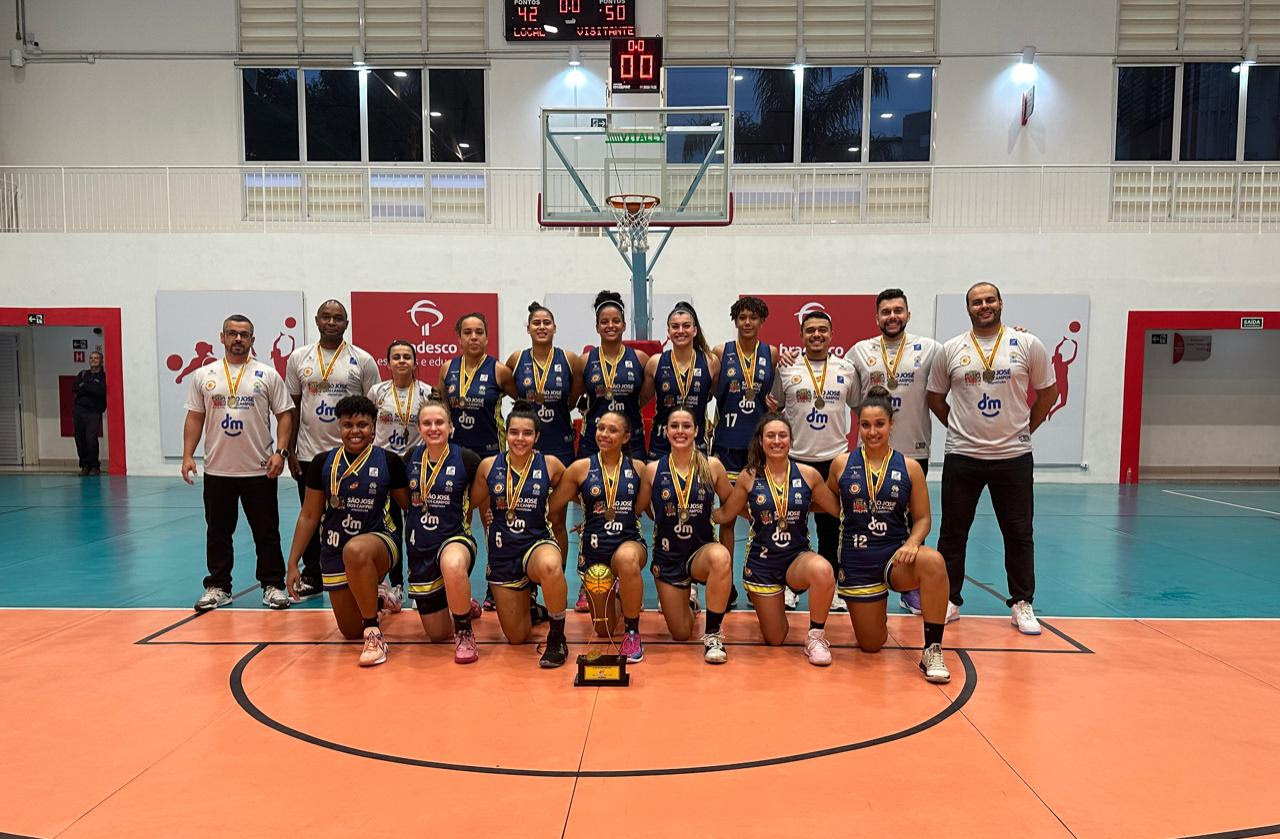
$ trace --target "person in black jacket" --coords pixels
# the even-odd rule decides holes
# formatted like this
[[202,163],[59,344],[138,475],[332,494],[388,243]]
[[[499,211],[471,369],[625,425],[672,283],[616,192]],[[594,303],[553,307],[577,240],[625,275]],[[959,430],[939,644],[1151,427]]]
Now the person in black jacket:
[[73,426],[81,476],[96,476],[100,474],[99,450],[99,437],[102,427],[102,417],[106,407],[106,387],[102,353],[95,351],[89,355],[90,367],[77,375],[74,387]]

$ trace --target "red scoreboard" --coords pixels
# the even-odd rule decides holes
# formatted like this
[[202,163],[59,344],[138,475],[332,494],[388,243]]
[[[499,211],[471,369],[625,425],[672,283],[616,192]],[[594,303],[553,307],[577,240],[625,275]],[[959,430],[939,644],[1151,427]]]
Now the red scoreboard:
[[662,37],[619,37],[611,39],[610,64],[610,90],[614,93],[660,92],[661,86],[662,52]]
[[505,12],[505,39],[511,41],[566,40],[599,40],[635,35],[635,10],[633,0],[504,0]]

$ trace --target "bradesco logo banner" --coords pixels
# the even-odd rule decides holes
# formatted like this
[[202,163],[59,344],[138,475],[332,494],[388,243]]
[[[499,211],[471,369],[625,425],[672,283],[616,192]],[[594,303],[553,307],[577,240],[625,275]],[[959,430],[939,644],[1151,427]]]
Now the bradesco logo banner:
[[351,293],[351,335],[355,344],[373,355],[383,378],[390,378],[386,357],[388,345],[395,340],[407,340],[416,347],[418,362],[417,377],[434,387],[439,380],[439,367],[460,353],[455,327],[458,317],[474,312],[482,313],[487,320],[491,355],[498,354],[498,299],[495,293],[405,292],[376,292],[359,291]]
[[761,331],[761,340],[798,353],[802,351],[800,324],[807,315],[813,312],[825,312],[832,320],[832,354],[842,357],[860,340],[880,334],[875,322],[875,294],[851,295],[845,294],[795,295],[755,294],[768,305],[770,314]]

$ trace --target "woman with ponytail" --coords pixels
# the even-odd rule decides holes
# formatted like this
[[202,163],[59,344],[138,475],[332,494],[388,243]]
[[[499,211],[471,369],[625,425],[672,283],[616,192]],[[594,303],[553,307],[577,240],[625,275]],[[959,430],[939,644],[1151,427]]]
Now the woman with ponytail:
[[640,400],[647,403],[649,394],[656,395],[656,414],[653,422],[649,450],[650,457],[655,458],[668,453],[671,447],[665,437],[667,415],[676,408],[684,408],[694,416],[696,428],[695,443],[699,451],[706,452],[708,447],[706,417],[709,400],[714,395],[721,362],[711,353],[701,329],[697,314],[689,302],[680,301],[667,317],[668,338],[672,347],[660,355],[649,359],[645,369],[646,389]]
[[646,383],[645,370],[650,358],[645,354],[628,347],[623,343],[626,327],[625,308],[621,295],[612,291],[602,291],[595,297],[594,314],[596,331],[600,337],[600,345],[585,356],[577,357],[574,369],[575,377],[582,382],[587,402],[577,452],[577,458],[588,457],[596,452],[595,425],[600,416],[609,411],[622,413],[635,433],[630,435],[626,451],[632,457],[646,459],[641,406],[653,392],[643,397]]

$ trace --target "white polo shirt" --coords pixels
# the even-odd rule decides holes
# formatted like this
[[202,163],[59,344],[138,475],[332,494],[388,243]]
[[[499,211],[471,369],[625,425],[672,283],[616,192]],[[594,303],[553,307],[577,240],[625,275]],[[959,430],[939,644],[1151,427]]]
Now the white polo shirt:
[[992,460],[1010,459],[1032,451],[1029,423],[1036,390],[1054,385],[1056,378],[1042,341],[1029,333],[1006,328],[997,348],[995,336],[977,339],[981,352],[989,358],[994,346],[995,356],[991,366],[995,380],[987,383],[982,376],[985,368],[968,331],[945,342],[930,371],[928,392],[948,394],[949,414],[945,452]]
[[[204,467],[206,474],[227,477],[265,476],[267,461],[275,449],[270,424],[271,417],[289,410],[292,406],[282,379],[273,367],[251,358],[243,365],[226,364],[220,359],[204,366],[191,375],[185,410],[204,414]],[[231,384],[236,382],[236,396],[231,395]]]
[[[873,385],[887,386],[886,355],[889,368],[896,362],[898,388],[890,389],[890,396],[895,409],[890,445],[907,456],[918,459],[929,457],[932,433],[932,427],[926,394],[929,375],[936,356],[943,346],[931,338],[906,334],[882,346],[883,336],[857,342],[849,354],[858,370],[861,380],[861,401]],[[903,356],[898,360],[899,346],[903,346]]]
[[307,462],[341,444],[335,409],[339,400],[350,395],[364,395],[381,380],[376,362],[370,354],[348,342],[340,346],[337,359],[332,351],[321,349],[318,342],[297,348],[288,358],[285,381],[289,397],[301,397],[298,428],[297,456],[300,461]]
[[367,394],[378,410],[374,443],[403,457],[408,450],[420,442],[417,419],[420,410],[431,392],[430,386],[416,379],[409,388],[395,388],[392,379],[381,381],[370,389]]
[[[812,378],[802,354],[794,364],[778,367],[771,393],[791,426],[792,438],[791,457],[808,462],[827,461],[848,450],[847,436],[850,429],[850,409],[859,403],[861,392],[859,373],[852,362],[833,356],[819,362],[810,362]],[[823,408],[817,407],[814,379],[822,383]],[[823,381],[824,367],[827,375]]]

